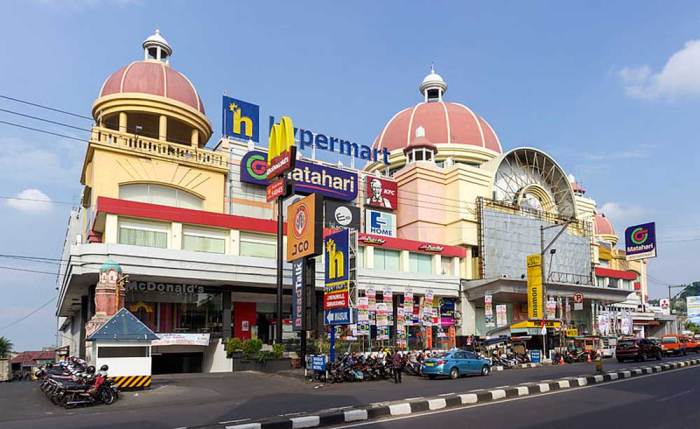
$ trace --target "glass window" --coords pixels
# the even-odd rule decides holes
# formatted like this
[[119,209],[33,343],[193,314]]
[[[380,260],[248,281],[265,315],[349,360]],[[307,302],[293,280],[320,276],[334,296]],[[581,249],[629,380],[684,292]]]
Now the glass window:
[[215,253],[225,253],[225,240],[221,238],[215,238],[192,234],[183,234],[183,249],[186,250]]
[[240,237],[240,256],[250,256],[268,258],[276,258],[276,237],[271,235],[260,234],[244,232],[241,232]]
[[441,257],[441,273],[445,275],[453,275],[453,261],[451,257]]
[[98,357],[101,358],[143,357],[149,357],[149,347],[145,346],[122,346],[118,347],[98,347]]
[[150,203],[190,209],[202,209],[203,205],[203,200],[195,195],[177,188],[154,184],[135,183],[137,184],[124,184],[119,186],[119,197],[126,200]]
[[374,247],[374,269],[384,271],[391,271],[398,272],[400,268],[400,252],[395,250],[391,250],[378,248]]
[[619,283],[619,279],[613,278],[609,278],[609,282],[608,287],[611,288],[618,288],[620,287]]
[[423,150],[421,149],[414,151],[414,157],[416,161],[421,161],[424,159],[423,156]]
[[162,224],[132,221],[121,221],[119,225],[118,243],[122,244],[161,248],[167,248],[168,236],[168,227]]
[[432,273],[432,255],[427,254],[415,253],[409,253],[409,272]]

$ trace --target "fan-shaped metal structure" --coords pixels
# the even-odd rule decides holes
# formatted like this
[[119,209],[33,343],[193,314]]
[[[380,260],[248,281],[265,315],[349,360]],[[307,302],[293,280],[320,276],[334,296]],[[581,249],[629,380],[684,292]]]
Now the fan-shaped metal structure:
[[576,210],[574,195],[569,180],[560,166],[548,154],[533,148],[516,148],[503,155],[494,176],[493,187],[493,200],[503,201],[525,209],[547,212],[561,217],[575,218]]

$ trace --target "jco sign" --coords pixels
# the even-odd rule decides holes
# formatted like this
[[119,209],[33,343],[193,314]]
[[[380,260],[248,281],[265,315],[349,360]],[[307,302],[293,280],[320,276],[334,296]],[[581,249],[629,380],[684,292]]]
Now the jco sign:
[[290,262],[308,256],[314,256],[319,255],[322,251],[322,233],[323,229],[322,220],[322,198],[317,194],[312,194],[297,201],[289,206],[287,212],[287,261]]

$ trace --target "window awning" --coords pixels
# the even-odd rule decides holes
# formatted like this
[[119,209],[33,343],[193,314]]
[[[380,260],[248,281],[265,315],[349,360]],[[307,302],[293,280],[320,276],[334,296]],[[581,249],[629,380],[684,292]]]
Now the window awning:
[[595,273],[597,277],[604,277],[620,279],[627,280],[636,280],[638,276],[636,272],[619,270],[609,268],[601,267],[595,267]]

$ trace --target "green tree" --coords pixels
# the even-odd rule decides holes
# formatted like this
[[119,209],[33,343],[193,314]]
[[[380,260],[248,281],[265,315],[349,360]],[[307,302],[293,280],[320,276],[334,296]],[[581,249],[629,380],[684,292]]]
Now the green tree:
[[0,358],[3,358],[7,356],[11,351],[13,346],[12,342],[8,339],[4,337],[0,337]]

